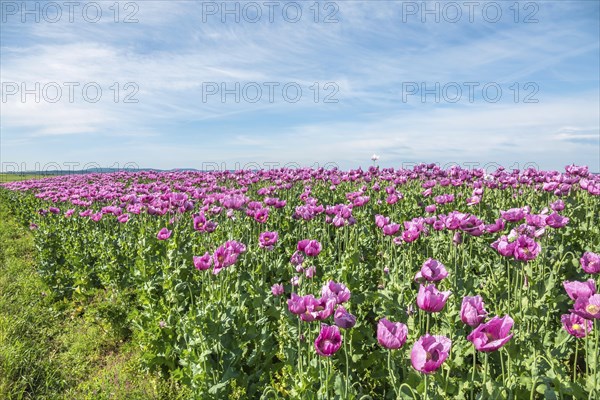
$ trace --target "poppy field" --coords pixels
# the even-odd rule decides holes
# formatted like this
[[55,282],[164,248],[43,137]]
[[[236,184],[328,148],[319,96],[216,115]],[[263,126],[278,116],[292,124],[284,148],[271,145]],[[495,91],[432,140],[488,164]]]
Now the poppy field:
[[142,369],[163,373],[191,390],[197,399],[600,399],[600,178],[585,167],[570,165],[563,171],[520,170],[442,169],[434,164],[420,164],[411,169],[381,168],[375,165],[365,170],[294,169],[222,171],[128,172],[63,176],[1,184],[0,199],[34,235],[37,271],[57,299],[79,305],[79,314],[86,314],[85,304],[101,292],[114,296],[119,312],[107,313],[109,323],[122,327],[143,351]]

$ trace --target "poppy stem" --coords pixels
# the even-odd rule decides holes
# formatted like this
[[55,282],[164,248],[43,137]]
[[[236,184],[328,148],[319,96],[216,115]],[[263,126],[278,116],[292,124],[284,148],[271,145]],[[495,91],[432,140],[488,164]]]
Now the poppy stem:
[[444,393],[446,396],[447,392],[448,384],[449,380],[449,376],[451,371],[451,367],[450,367],[447,369],[446,376],[444,389]]
[[348,353],[347,340],[344,340],[344,349],[346,365],[345,386],[345,394],[344,398],[348,398],[349,375],[349,368]]
[[484,354],[484,374],[483,383],[482,392],[485,391],[486,383],[487,383],[488,371],[488,354],[486,351]]
[[507,258],[505,261],[506,262],[507,270],[507,294],[508,306],[510,310],[511,300],[511,288],[510,263]]
[[387,359],[388,372],[390,376],[393,389],[397,396],[398,398],[398,394],[396,391],[396,382],[395,377],[391,364],[391,355],[392,351],[390,350],[388,350],[388,361]]
[[504,386],[505,384],[505,371],[504,362],[502,354],[502,351],[500,351],[499,354],[501,363],[502,373],[502,380]]
[[458,269],[459,271],[458,262],[458,243],[452,250],[454,257],[454,277],[453,275],[454,281],[454,287],[458,287]]
[[589,376],[589,362],[588,358],[589,352],[589,335],[586,335],[585,338],[584,346],[585,352],[586,373],[586,378],[588,374]]
[[474,349],[473,354],[473,362],[471,378],[471,400],[474,400],[474,383],[475,379],[476,363],[476,357],[477,353]]
[[302,319],[298,318],[298,347],[297,354],[298,370],[300,374],[301,380],[303,376],[302,369],[301,348],[301,336],[302,338],[301,331],[301,320]]
[[325,384],[326,390],[326,398],[329,400],[330,398],[329,393],[329,389],[331,376],[332,362],[331,357],[328,357],[327,360],[326,379],[326,386]]
[[425,379],[424,396],[424,400],[428,400],[428,374],[425,374]]
[[578,349],[578,342],[576,339],[575,344],[575,355],[573,365],[573,382],[577,381],[576,380],[577,373],[576,372],[577,367]]
[[600,327],[598,322],[598,318],[594,319],[594,330],[596,338],[595,345],[595,353],[594,351],[595,357],[594,370],[595,391],[597,395],[599,394],[598,381],[600,380],[598,374],[598,362],[600,347],[599,349],[600,341]]

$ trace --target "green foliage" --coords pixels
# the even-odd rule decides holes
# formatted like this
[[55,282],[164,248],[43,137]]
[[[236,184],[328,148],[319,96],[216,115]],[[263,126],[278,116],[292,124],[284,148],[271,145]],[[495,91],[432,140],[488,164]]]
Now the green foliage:
[[175,382],[141,372],[139,347],[136,342],[127,340],[131,334],[127,317],[131,305],[128,292],[98,291],[88,298],[70,302],[57,296],[36,274],[35,269],[33,238],[29,230],[16,223],[4,201],[0,201],[0,399],[166,399],[189,398],[189,394]]

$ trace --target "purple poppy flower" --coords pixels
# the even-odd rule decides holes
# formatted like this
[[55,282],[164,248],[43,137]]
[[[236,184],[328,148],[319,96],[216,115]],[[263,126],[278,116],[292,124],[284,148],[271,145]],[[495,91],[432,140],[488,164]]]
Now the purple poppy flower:
[[210,268],[212,264],[213,260],[210,253],[206,252],[203,256],[194,256],[193,258],[193,262],[196,269],[201,270],[206,270]]
[[465,296],[463,299],[460,313],[462,322],[472,327],[478,326],[489,313],[485,310],[483,300],[481,296],[477,295],[478,296]]
[[585,252],[580,259],[580,263],[583,270],[587,273],[592,274],[596,274],[600,273],[600,255],[592,252]]
[[425,207],[425,212],[428,213],[435,213],[437,208],[435,204],[432,204]]
[[432,282],[439,281],[447,277],[448,273],[444,265],[435,259],[430,258],[424,262],[421,269],[415,276],[415,281],[426,280]]
[[561,321],[565,330],[571,335],[578,338],[582,338],[588,335],[592,329],[593,322],[586,319],[576,314],[572,313],[570,314],[563,314],[561,317]]
[[322,288],[321,294],[323,298],[332,297],[336,299],[337,304],[341,304],[349,300],[351,296],[350,290],[342,283],[337,283],[333,281],[328,281]]
[[213,254],[213,274],[217,274],[221,272],[221,270],[235,264],[240,254],[246,251],[246,246],[243,244],[234,240],[228,241],[217,249]]
[[335,324],[339,327],[343,329],[349,329],[353,327],[356,323],[356,317],[348,312],[346,310],[343,306],[339,305],[336,310],[334,314],[334,318]]
[[443,221],[439,220],[438,220],[433,223],[433,229],[437,231],[440,231],[444,229],[445,228],[445,224]]
[[491,247],[498,251],[499,254],[505,257],[509,257],[514,254],[514,250],[516,246],[516,242],[510,240],[506,235],[502,235],[500,238],[491,244]]
[[563,201],[559,199],[559,200],[556,201],[550,204],[550,208],[554,211],[558,212],[562,211],[565,207],[565,205]]
[[269,249],[267,250],[272,250],[274,245],[275,245],[278,240],[278,232],[271,232],[267,231],[260,234],[259,239],[259,247]]
[[382,230],[384,235],[388,236],[392,236],[398,232],[400,228],[400,225],[398,224],[389,224],[385,226],[384,226]]
[[304,260],[304,256],[303,255],[300,251],[295,251],[297,252],[294,252],[290,259],[290,263],[293,265],[297,266],[302,264]]
[[505,229],[505,223],[503,219],[499,218],[492,224],[487,225],[485,226],[485,230],[489,233],[495,233]]
[[444,307],[451,293],[450,291],[441,292],[432,284],[426,287],[421,284],[417,297],[417,304],[419,308],[425,311],[432,312],[437,312],[441,311]]
[[378,322],[377,331],[377,339],[380,345],[388,349],[399,349],[405,344],[408,334],[408,329],[405,324],[398,322],[392,322],[384,318]]
[[574,304],[574,308],[570,311],[586,319],[600,319],[600,294],[595,294],[589,297],[578,297]]
[[541,249],[541,247],[536,241],[529,237],[524,235],[520,235],[517,239],[515,243],[514,255],[515,259],[525,261],[529,261],[535,259],[539,253]]
[[557,213],[555,212],[551,214],[546,218],[546,224],[551,227],[554,228],[559,228],[563,227],[567,225],[569,221],[569,218],[561,216]]
[[513,208],[506,211],[501,211],[500,210],[501,216],[505,221],[510,222],[516,222],[521,220],[525,217],[525,213],[523,208]]
[[162,228],[158,233],[157,235],[157,239],[160,240],[165,240],[171,237],[172,231],[171,231],[166,228]]
[[300,296],[295,293],[291,293],[291,298],[287,300],[288,310],[292,313],[297,315],[301,315],[302,314],[306,311],[306,307],[305,303],[304,298]]
[[[101,220],[103,216],[103,214],[102,212],[98,212],[90,215],[90,219],[95,222],[97,222]],[[162,229],[157,236],[159,240],[164,240],[159,237],[160,233],[161,235]],[[171,231],[167,231],[169,230],[165,231],[168,232],[168,235],[165,239],[169,237],[170,237]],[[163,228],[163,230],[166,230],[166,228]]]
[[411,362],[414,369],[426,374],[430,374],[438,370],[449,355],[452,343],[450,339],[444,336],[433,335],[425,334],[424,336],[420,337],[413,347],[411,353]]
[[420,235],[420,231],[416,229],[410,228],[412,229],[405,230],[402,234],[402,240],[407,243],[410,243],[418,239]]
[[507,315],[501,318],[496,316],[486,323],[480,325],[476,328],[467,336],[467,340],[471,341],[474,344],[476,351],[489,352],[497,350],[508,342],[514,336],[510,331],[514,323],[514,322],[510,316]]
[[304,322],[310,322],[316,320],[324,320],[331,316],[334,312],[335,307],[336,303],[335,298],[323,298],[317,299],[312,295],[304,296],[304,301],[306,308],[305,312],[299,316]]
[[303,252],[308,256],[312,257],[316,256],[321,252],[322,248],[322,247],[321,243],[316,240],[310,240],[307,239],[300,241],[297,246],[297,250]]
[[283,284],[282,284],[278,283],[280,284],[275,284],[271,287],[271,291],[274,296],[281,296],[284,292],[284,288]]
[[460,232],[456,231],[453,236],[453,237],[452,241],[454,245],[458,246],[459,245],[464,242],[463,241],[462,235]]
[[263,224],[267,222],[269,215],[269,209],[267,208],[263,208],[256,210],[256,211],[253,216],[254,220],[258,222]]
[[204,212],[201,211],[200,213],[194,216],[193,220],[193,224],[194,230],[203,232],[204,231],[205,231],[206,218],[205,217]]
[[390,194],[386,199],[386,203],[391,205],[396,203],[399,199],[399,197],[395,194]]
[[342,339],[341,334],[339,329],[336,325],[331,326],[324,324],[322,324],[320,332],[314,343],[317,354],[325,357],[329,357],[336,353],[340,348],[342,343]]
[[584,297],[586,298],[596,294],[596,288],[595,283],[593,279],[589,279],[585,282],[573,281],[564,281],[563,286],[568,295],[572,300],[576,300],[580,297]]
[[243,243],[235,241],[236,240],[230,240],[232,241],[227,241],[224,245],[228,250],[229,251],[238,254],[244,253],[246,251],[246,247]]
[[388,218],[378,214],[379,215],[375,215],[375,222],[377,227],[382,228],[390,223],[390,219]]

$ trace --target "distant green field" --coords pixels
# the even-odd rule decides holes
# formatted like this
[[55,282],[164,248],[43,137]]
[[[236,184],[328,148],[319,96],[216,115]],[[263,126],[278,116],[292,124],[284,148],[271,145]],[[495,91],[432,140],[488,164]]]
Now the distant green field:
[[46,175],[40,174],[0,174],[0,183],[10,182],[17,181],[32,179],[38,179],[46,177]]

